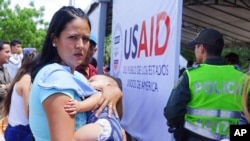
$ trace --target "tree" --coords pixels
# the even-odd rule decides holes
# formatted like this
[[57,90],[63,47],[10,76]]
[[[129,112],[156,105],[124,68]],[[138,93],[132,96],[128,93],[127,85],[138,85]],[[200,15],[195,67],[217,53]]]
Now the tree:
[[240,63],[240,65],[243,71],[248,71],[249,67],[249,51],[250,51],[248,47],[244,46],[244,47],[235,46],[235,47],[228,48],[224,48],[222,53],[222,57],[223,57],[230,52],[233,52],[239,55]]
[[41,7],[37,10],[35,7],[34,2],[30,2],[29,7],[22,8],[18,5],[15,6],[15,9],[10,9],[9,6],[11,2],[10,0],[6,1],[2,0],[0,0],[0,20],[1,18],[0,27],[0,39],[8,41],[10,41],[15,38],[21,40],[22,42],[23,47],[34,47],[38,49],[39,51],[42,46],[42,43],[44,39],[47,27],[48,27],[48,23],[43,20],[44,13],[45,9],[44,7]]
[[104,46],[105,46],[104,51],[104,59],[103,57],[104,63],[109,64],[110,62],[111,47],[111,36],[109,33],[109,35],[105,37],[105,41]]

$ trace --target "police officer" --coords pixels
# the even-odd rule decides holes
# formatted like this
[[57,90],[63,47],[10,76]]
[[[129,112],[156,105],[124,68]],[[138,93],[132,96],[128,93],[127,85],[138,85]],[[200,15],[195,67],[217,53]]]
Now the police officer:
[[239,71],[232,65],[226,65],[226,64],[221,57],[221,53],[224,45],[223,35],[215,29],[203,29],[194,40],[188,44],[195,47],[195,55],[197,63],[200,64],[188,69],[187,69],[179,79],[169,98],[164,110],[164,114],[167,120],[167,123],[169,127],[169,132],[174,133],[175,141],[209,141],[220,140],[229,138],[229,125],[238,123],[240,116],[240,112],[242,111],[241,92],[244,82],[247,77],[247,75]]

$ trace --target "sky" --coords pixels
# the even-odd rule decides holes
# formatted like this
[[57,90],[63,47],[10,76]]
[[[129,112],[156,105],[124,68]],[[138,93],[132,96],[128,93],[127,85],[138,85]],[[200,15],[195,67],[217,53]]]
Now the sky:
[[[19,6],[24,7],[28,7],[30,2],[31,1],[33,1],[37,9],[42,6],[45,6],[45,13],[44,18],[46,22],[49,22],[51,19],[54,13],[60,8],[65,5],[69,5],[70,1],[70,0],[10,0],[11,2],[11,8],[14,8],[16,4],[19,4]],[[91,1],[92,0],[73,0],[75,5],[73,6],[80,8],[84,10],[87,8]]]

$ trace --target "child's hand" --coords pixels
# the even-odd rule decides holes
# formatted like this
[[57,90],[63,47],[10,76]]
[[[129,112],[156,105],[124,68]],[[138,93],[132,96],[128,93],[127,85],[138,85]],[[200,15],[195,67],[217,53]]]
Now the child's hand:
[[5,84],[0,84],[0,88],[6,89],[7,88]]
[[78,109],[79,105],[78,107],[78,102],[76,100],[72,99],[70,99],[66,104],[64,107],[65,111],[70,115],[75,115],[78,111],[79,107]]

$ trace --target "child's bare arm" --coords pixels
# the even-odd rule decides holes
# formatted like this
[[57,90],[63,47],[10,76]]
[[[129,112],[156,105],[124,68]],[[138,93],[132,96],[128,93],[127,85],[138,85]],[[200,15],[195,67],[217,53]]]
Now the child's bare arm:
[[98,102],[101,97],[102,93],[101,92],[97,92],[99,93],[94,94],[91,96],[87,98],[80,102],[80,103],[79,107],[78,112],[83,112],[90,111],[95,110],[93,109],[97,106],[95,105],[98,105]]
[[[94,123],[89,123],[83,126],[76,131],[74,135],[76,140],[79,141],[94,141],[102,139],[103,140],[107,140],[111,135],[112,137],[112,130],[113,130],[111,125],[110,122],[105,119],[100,119]],[[125,130],[121,128],[120,130],[121,130],[122,141],[127,141]],[[116,138],[115,140],[117,140]]]
[[98,103],[98,99],[99,100],[101,96],[101,92],[97,92],[99,93],[94,94],[91,96],[87,98],[82,101],[79,102],[72,99],[67,103],[66,104],[64,107],[65,111],[67,112],[71,115],[73,115],[77,113],[78,112],[83,112],[90,111],[94,109]]
[[79,141],[96,141],[103,128],[100,124],[96,123],[90,123],[88,124],[87,124],[83,126],[76,131],[74,135],[76,140]]

